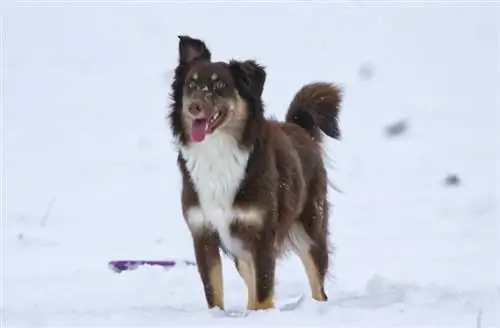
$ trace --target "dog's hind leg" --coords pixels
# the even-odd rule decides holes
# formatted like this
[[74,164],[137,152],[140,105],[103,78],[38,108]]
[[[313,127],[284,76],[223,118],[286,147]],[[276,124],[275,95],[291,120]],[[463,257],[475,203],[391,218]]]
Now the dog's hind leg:
[[325,292],[324,287],[329,265],[328,221],[328,203],[326,199],[326,186],[324,187],[319,183],[312,186],[306,202],[298,221],[294,226],[290,237],[296,252],[299,256],[306,271],[310,286],[312,298],[318,301],[326,301],[328,298]]
[[[312,298],[318,301],[326,301],[328,298],[324,289],[324,285],[328,268],[329,258],[328,245],[324,237],[318,234],[317,236],[307,236],[307,239],[300,237],[301,241],[295,241],[296,251],[300,258],[305,269],[308,278],[312,296]],[[299,234],[307,234],[304,232],[299,232]],[[303,229],[302,227],[298,228],[296,229]]]

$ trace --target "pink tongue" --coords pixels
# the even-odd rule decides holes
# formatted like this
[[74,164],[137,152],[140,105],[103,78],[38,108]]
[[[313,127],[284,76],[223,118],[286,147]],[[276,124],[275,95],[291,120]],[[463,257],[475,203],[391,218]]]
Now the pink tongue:
[[206,132],[207,128],[208,120],[204,119],[195,119],[193,123],[191,129],[191,138],[196,142],[200,142],[204,140],[206,136]]

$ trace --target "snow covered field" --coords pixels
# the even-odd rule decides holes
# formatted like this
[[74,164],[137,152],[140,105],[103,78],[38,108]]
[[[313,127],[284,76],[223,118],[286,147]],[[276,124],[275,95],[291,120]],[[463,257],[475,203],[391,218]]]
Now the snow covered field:
[[[498,52],[499,9],[493,5],[369,5],[351,4],[157,4],[3,4],[2,229],[2,323],[7,326],[201,326],[272,326],[500,327],[499,180],[500,159]],[[294,311],[253,313],[244,318],[230,318],[206,309],[202,289],[195,267],[180,267],[168,271],[151,267],[120,274],[112,273],[105,264],[112,259],[193,259],[191,240],[180,214],[179,191],[180,184],[171,137],[165,119],[170,81],[177,58],[177,34],[187,34],[205,39],[216,59],[255,58],[267,66],[268,78],[264,93],[268,114],[283,118],[288,103],[301,85],[314,80],[329,80],[343,85],[345,97],[341,118],[342,142],[330,141],[326,146],[335,165],[330,174],[342,193],[332,191],[332,240],[336,248],[328,290],[329,304],[317,304],[308,300]],[[306,276],[296,257],[280,263],[277,276],[278,303],[291,296],[309,292]],[[246,301],[245,286],[230,261],[224,261],[226,306],[242,310]],[[406,120],[407,130],[390,138],[386,134],[387,126]],[[445,178],[454,173],[461,179],[459,185],[446,185]]]

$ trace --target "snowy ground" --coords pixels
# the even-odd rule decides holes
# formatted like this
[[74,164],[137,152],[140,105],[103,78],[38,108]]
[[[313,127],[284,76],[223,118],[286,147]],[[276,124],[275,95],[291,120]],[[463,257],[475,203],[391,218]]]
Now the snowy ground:
[[[2,322],[8,326],[167,326],[198,325],[237,326],[278,325],[367,326],[500,327],[499,206],[499,167],[498,96],[498,7],[482,5],[359,5],[353,5],[232,4],[202,5],[171,4],[121,5],[20,4],[3,6],[2,229]],[[190,238],[180,214],[179,181],[170,134],[165,121],[168,88],[176,60],[177,34],[189,34],[206,39],[216,58],[257,58],[269,68],[265,95],[268,113],[282,118],[292,96],[302,84],[315,80],[332,80],[344,86],[345,98],[341,121],[344,140],[327,144],[335,164],[332,177],[343,193],[333,192],[332,239],[337,248],[328,289],[331,301],[323,306],[308,300],[295,311],[254,313],[244,318],[227,318],[206,310],[201,286],[195,267],[181,267],[167,271],[150,267],[118,275],[105,266],[110,259],[148,259],[193,258]],[[278,268],[278,301],[309,291],[305,275],[296,258],[285,260]],[[245,286],[228,260],[224,268],[227,307],[244,308]],[[384,132],[388,125],[406,119],[407,132],[389,139]],[[455,173],[461,178],[460,186],[445,186],[445,176]]]

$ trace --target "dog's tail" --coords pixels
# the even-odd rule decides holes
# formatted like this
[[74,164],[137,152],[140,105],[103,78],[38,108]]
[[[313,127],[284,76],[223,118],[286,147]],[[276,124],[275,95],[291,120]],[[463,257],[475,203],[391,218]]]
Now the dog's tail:
[[305,85],[297,92],[289,107],[286,117],[286,122],[295,123],[307,131],[317,142],[321,141],[321,130],[330,137],[340,139],[340,131],[338,121],[338,117],[341,101],[341,93],[339,88],[329,83],[318,82]]

